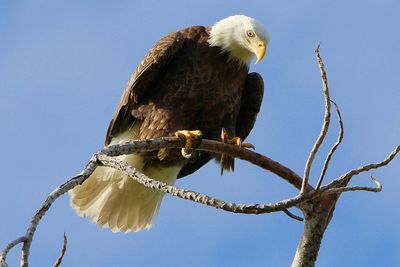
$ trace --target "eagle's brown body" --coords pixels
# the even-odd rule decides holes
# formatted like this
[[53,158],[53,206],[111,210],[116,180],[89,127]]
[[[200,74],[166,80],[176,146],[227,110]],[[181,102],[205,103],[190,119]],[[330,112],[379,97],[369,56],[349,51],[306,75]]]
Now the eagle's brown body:
[[[195,26],[168,35],[159,40],[147,54],[137,68],[129,81],[107,132],[106,145],[118,143],[127,139],[146,139],[172,135],[179,130],[201,130],[204,138],[219,140],[222,128],[226,129],[230,136],[246,138],[253,126],[260,107],[263,94],[263,82],[261,76],[256,73],[248,74],[248,67],[232,58],[226,53],[222,53],[220,47],[211,47],[208,42],[210,28]],[[88,181],[71,191],[71,204],[79,214],[103,226],[107,226],[116,231],[134,231],[150,227],[157,211],[162,197],[161,193],[148,190],[117,171],[102,166]],[[208,153],[195,153],[191,159],[184,158],[178,149],[142,153],[134,156],[121,158],[154,179],[173,184],[176,178],[182,177],[195,171],[216,156]],[[162,175],[156,173],[164,168],[172,178],[164,181]],[[223,167],[228,168],[234,167],[229,165]],[[178,166],[176,170],[170,168]]]
[[[253,126],[262,98],[263,86],[261,77],[255,74],[249,75],[253,87],[246,91],[246,95],[242,95],[248,75],[248,67],[230,58],[217,47],[210,47],[207,41],[209,37],[209,28],[200,26],[194,26],[168,35],[162,38],[148,53],[137,68],[128,84],[114,117],[110,124],[106,139],[106,145],[108,145],[112,137],[124,131],[134,123],[138,121],[142,121],[139,134],[139,139],[146,139],[165,136],[172,136],[177,131],[182,129],[191,130],[201,130],[204,138],[219,139],[222,127],[226,129],[231,136],[238,134],[243,138],[247,136]],[[177,161],[186,160],[180,155],[180,150],[165,152],[167,155],[151,153],[145,155],[147,161],[151,164],[170,164]],[[250,106],[242,107],[242,102],[248,97],[252,97],[254,101],[246,104],[253,105],[253,110]],[[237,125],[239,110],[243,108],[241,116],[246,117],[246,121],[238,119],[242,123]],[[256,96],[258,101],[254,102]]]

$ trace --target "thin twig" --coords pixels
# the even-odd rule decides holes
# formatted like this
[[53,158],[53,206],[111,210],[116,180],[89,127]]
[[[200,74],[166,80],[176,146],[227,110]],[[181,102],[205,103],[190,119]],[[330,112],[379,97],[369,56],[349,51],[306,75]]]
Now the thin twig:
[[5,267],[7,266],[6,259],[8,252],[14,247],[20,243],[21,243],[25,242],[26,238],[27,237],[23,236],[12,241],[6,245],[6,246],[0,254],[0,265],[1,267]]
[[66,251],[67,245],[67,237],[65,232],[64,231],[63,246],[61,252],[61,253],[57,259],[54,265],[52,266],[55,267],[59,267],[62,262],[64,256]]
[[339,125],[339,132],[338,139],[329,152],[325,161],[318,181],[316,186],[316,190],[318,190],[321,186],[328,167],[331,159],[334,153],[342,141],[343,140],[344,132],[344,128],[343,121],[341,115],[340,110],[338,106],[335,101],[330,100],[334,105],[337,114]]
[[304,220],[303,218],[292,213],[287,209],[284,209],[283,212],[290,217],[296,220],[300,221],[304,221]]
[[381,192],[382,190],[382,184],[376,179],[371,175],[370,176],[370,177],[377,187],[356,186],[347,187],[343,187],[333,188],[326,191],[324,192],[327,194],[336,194],[345,192],[356,191],[360,191],[377,192]]
[[306,191],[309,179],[311,167],[312,167],[312,163],[318,151],[320,146],[323,142],[326,135],[328,131],[330,122],[330,102],[329,89],[328,85],[327,76],[322,59],[319,52],[319,44],[315,51],[321,75],[325,100],[325,111],[324,122],[320,134],[317,139],[310,153],[305,166],[303,181],[300,193],[304,194]]

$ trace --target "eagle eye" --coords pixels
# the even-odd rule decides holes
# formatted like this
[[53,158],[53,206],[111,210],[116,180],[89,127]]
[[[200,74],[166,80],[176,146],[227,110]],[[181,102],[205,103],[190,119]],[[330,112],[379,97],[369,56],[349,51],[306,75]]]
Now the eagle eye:
[[250,29],[247,33],[247,36],[250,37],[254,37],[255,35],[255,33],[251,30]]

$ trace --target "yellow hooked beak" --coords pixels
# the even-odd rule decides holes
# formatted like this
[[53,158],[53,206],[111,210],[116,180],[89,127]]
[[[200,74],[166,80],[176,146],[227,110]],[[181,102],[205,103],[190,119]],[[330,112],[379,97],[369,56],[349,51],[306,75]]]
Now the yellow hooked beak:
[[267,46],[265,42],[266,41],[259,41],[259,42],[255,44],[254,48],[254,52],[256,56],[257,59],[255,64],[259,63],[263,58],[267,50]]

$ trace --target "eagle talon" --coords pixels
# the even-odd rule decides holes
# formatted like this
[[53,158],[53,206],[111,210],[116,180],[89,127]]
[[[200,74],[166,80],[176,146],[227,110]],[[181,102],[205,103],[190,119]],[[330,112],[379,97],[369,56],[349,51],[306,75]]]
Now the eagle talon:
[[255,150],[255,146],[253,144],[249,143],[244,143],[240,145],[242,146],[241,147],[249,149],[251,149]]
[[198,141],[201,140],[202,136],[202,132],[199,130],[191,130],[193,131],[185,130],[182,130],[175,132],[175,136],[183,140],[185,140],[185,147],[181,149],[182,156],[186,158],[190,158],[192,155],[193,147],[197,147],[199,145]]
[[255,147],[253,144],[249,143],[242,143],[242,139],[241,138],[236,136],[232,138],[229,138],[229,136],[227,132],[224,128],[222,128],[221,135],[221,142],[228,144],[236,145],[237,146],[241,148],[248,148],[255,149]]

